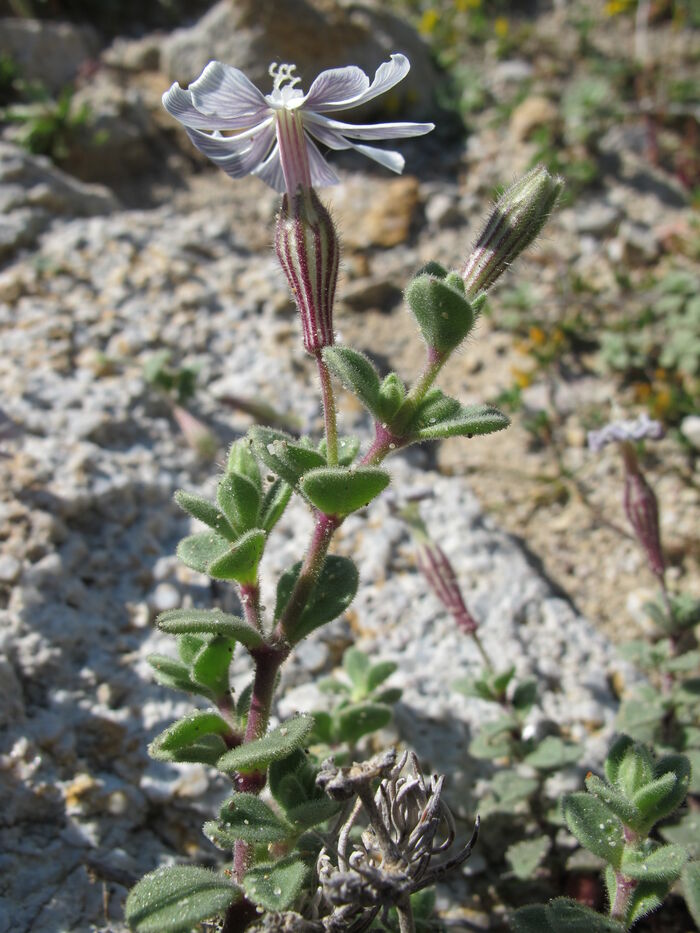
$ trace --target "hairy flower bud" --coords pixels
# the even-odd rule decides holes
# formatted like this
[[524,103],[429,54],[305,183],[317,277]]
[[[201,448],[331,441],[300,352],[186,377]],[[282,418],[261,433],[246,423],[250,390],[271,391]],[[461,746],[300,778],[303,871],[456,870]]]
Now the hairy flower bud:
[[543,166],[537,166],[506,190],[499,199],[486,225],[467,260],[461,274],[465,284],[467,297],[472,299],[485,290],[491,287],[517,256],[529,246],[540,233],[562,190],[563,182],[559,177],[551,176]]
[[660,539],[658,503],[655,493],[646,480],[640,469],[635,451],[631,443],[627,442],[621,444],[625,469],[624,508],[631,525],[639,542],[644,550],[652,572],[659,578],[663,578],[665,571],[665,562]]
[[431,540],[418,541],[416,552],[417,565],[437,597],[451,614],[461,629],[467,634],[472,635],[476,632],[478,625],[465,603],[452,564],[438,544]]
[[276,227],[275,245],[278,258],[287,278],[301,316],[304,348],[313,356],[324,347],[334,345],[332,313],[339,266],[339,243],[334,223],[313,189],[299,190],[294,197],[284,196]]

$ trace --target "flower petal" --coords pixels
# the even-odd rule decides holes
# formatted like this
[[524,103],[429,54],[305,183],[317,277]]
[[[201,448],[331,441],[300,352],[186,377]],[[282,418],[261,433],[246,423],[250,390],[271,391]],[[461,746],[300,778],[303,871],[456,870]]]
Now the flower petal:
[[312,184],[320,187],[334,185],[339,183],[339,178],[318,149],[314,142],[307,136],[306,138],[310,172]]
[[384,150],[376,147],[353,143],[351,141],[350,147],[382,165],[388,169],[398,174],[402,173],[405,163],[404,157],[398,152],[390,150]]
[[239,178],[249,174],[262,164],[274,140],[274,129],[271,118],[255,135],[245,134],[229,137],[207,134],[195,129],[187,128],[188,135],[195,146],[231,177]]
[[206,116],[202,114],[194,107],[189,90],[183,90],[176,81],[162,97],[162,104],[168,112],[186,127],[215,130],[231,128],[230,121],[212,116]]
[[328,112],[356,107],[382,94],[401,81],[406,75],[410,69],[410,63],[406,56],[399,53],[391,54],[390,61],[383,63],[377,70],[370,86],[357,92],[352,96],[338,99],[333,101],[327,100],[316,100],[313,105],[309,104],[308,96],[304,103],[304,109],[310,108],[318,112]]
[[349,66],[323,71],[316,77],[304,99],[302,106],[306,109],[323,109],[323,104],[328,104],[335,100],[351,100],[369,90],[370,83],[366,73],[356,66]]
[[435,129],[433,123],[419,123],[403,122],[376,124],[351,124],[331,119],[315,113],[304,113],[304,123],[314,125],[309,127],[309,131],[315,133],[315,127],[320,126],[349,138],[362,139],[380,139],[403,138],[423,135]]
[[338,132],[329,128],[324,125],[309,119],[310,114],[304,114],[303,122],[306,132],[312,136],[330,149],[335,150],[345,150],[351,148],[351,144]]
[[283,193],[286,191],[286,183],[282,169],[279,149],[279,145],[276,144],[268,156],[257,168],[252,171],[252,174],[258,177],[264,182],[278,192]]
[[206,115],[213,115],[222,120],[226,119],[226,126],[231,129],[248,127],[260,121],[269,112],[269,106],[262,94],[239,69],[213,60],[205,68],[200,77],[188,86],[192,101],[197,110]]

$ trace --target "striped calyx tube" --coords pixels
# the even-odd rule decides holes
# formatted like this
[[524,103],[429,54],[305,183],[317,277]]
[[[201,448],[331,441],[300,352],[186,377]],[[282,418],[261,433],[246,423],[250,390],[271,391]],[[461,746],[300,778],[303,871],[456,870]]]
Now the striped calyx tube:
[[543,166],[537,166],[507,189],[498,200],[484,229],[473,248],[461,272],[465,285],[466,296],[470,300],[491,287],[517,256],[529,246],[539,235],[561,192],[563,184],[561,179],[551,175]]
[[277,220],[275,240],[276,252],[293,294],[301,316],[304,348],[312,355],[317,355],[321,349],[334,343],[332,314],[339,266],[339,243],[334,223],[313,189],[299,186],[295,196],[285,194]]
[[467,634],[472,635],[476,632],[478,625],[465,603],[463,596],[452,565],[442,549],[432,539],[419,537],[417,541],[416,558],[417,564],[434,593],[453,617],[461,629]]

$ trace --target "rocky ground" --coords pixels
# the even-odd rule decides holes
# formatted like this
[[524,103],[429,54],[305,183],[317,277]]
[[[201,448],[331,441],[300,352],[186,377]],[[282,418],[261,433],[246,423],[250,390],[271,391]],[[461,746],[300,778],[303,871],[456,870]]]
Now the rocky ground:
[[[178,564],[173,549],[190,524],[171,502],[175,488],[209,489],[228,442],[245,432],[252,418],[222,400],[232,396],[265,401],[309,431],[321,430],[317,388],[300,345],[296,316],[269,244],[277,198],[257,181],[234,183],[200,164],[159,109],[158,97],[183,67],[197,73],[233,13],[220,3],[189,32],[113,42],[77,91],[96,117],[67,173],[17,146],[17,125],[9,125],[0,144],[0,322],[4,348],[0,371],[4,434],[0,464],[2,511],[0,696],[2,815],[0,931],[121,931],[124,894],[135,879],[167,857],[217,859],[199,826],[225,788],[202,767],[168,767],[148,760],[146,742],[192,703],[153,685],[145,656],[171,647],[152,629],[156,612],[179,605],[228,604],[231,595]],[[603,176],[556,213],[540,246],[527,254],[494,295],[475,335],[440,379],[443,389],[466,400],[492,400],[511,390],[523,368],[521,408],[504,434],[412,451],[392,464],[398,493],[429,489],[422,515],[454,562],[487,646],[523,673],[535,673],[547,683],[543,712],[585,744],[584,768],[598,763],[611,733],[616,690],[632,675],[617,659],[614,644],[644,627],[640,610],[654,583],[627,531],[621,505],[620,467],[613,449],[594,456],[585,447],[585,430],[599,419],[639,410],[639,400],[616,374],[604,371],[592,346],[547,367],[534,366],[530,328],[577,313],[595,322],[653,298],[655,283],[671,268],[696,273],[697,224],[688,193],[671,173],[645,160],[632,119],[607,126],[600,142]],[[458,267],[486,211],[494,187],[525,169],[538,148],[533,131],[560,118],[547,99],[547,82],[568,80],[560,73],[576,31],[549,13],[532,21],[543,55],[498,57],[488,42],[481,51],[489,95],[516,102],[504,116],[490,106],[474,114],[466,141],[449,127],[407,148],[407,173],[390,179],[351,159],[338,160],[342,184],[327,194],[344,235],[343,277],[336,323],[340,338],[412,379],[422,362],[414,324],[401,305],[401,290],[414,270],[430,258]],[[309,639],[286,669],[280,715],[321,702],[309,679],[332,670],[350,642],[401,664],[393,682],[405,689],[395,717],[395,736],[416,748],[426,766],[447,771],[463,830],[474,810],[479,767],[465,755],[469,737],[489,710],[451,690],[452,681],[475,667],[478,658],[425,591],[413,563],[409,538],[384,499],[343,526],[337,551],[357,554],[363,585],[348,617]],[[644,461],[658,492],[672,585],[700,592],[697,570],[697,417],[683,413]],[[206,464],[187,446],[164,397],[144,380],[143,364],[161,349],[200,368],[192,410],[218,437],[217,459]],[[375,11],[357,14],[320,2],[313,9],[331,19],[338,53],[343,34],[365,50],[368,71],[396,48],[409,48],[422,88],[435,72],[416,36]],[[265,570],[267,589],[304,546],[310,518],[296,505],[284,519]],[[214,54],[241,65],[294,38],[288,29],[270,40],[262,25]],[[440,900],[459,928],[462,904],[481,928],[490,928],[469,895],[485,866],[475,859],[471,880],[457,879]],[[538,317],[525,333],[504,323],[522,282],[534,293]],[[680,58],[687,38],[662,24],[652,35],[652,56],[673,42]],[[368,431],[362,413],[345,397],[340,408],[344,430]],[[527,414],[549,410],[549,436],[528,429]],[[409,94],[406,103],[417,117],[427,101]],[[604,49],[616,38],[603,28],[594,35]],[[245,661],[236,660],[236,685],[245,681]],[[320,51],[312,44],[298,52],[312,62]],[[622,23],[616,41],[632,42]]]

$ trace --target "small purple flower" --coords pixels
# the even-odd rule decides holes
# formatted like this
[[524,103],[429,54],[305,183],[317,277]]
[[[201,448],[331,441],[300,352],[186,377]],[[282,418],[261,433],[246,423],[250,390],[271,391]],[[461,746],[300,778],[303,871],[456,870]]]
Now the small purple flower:
[[633,442],[645,439],[659,440],[664,436],[664,428],[660,422],[650,419],[647,413],[642,413],[637,419],[623,420],[610,423],[599,430],[588,432],[588,446],[591,451],[598,452],[611,443]]
[[434,128],[434,124],[401,122],[369,125],[348,124],[325,115],[362,105],[393,87],[406,76],[410,68],[409,60],[403,54],[395,54],[378,68],[372,83],[359,67],[351,66],[323,71],[313,82],[307,94],[295,86],[301,79],[294,76],[295,64],[270,65],[270,74],[274,81],[272,93],[264,96],[238,68],[215,61],[210,62],[186,91],[176,83],[163,95],[163,103],[168,112],[182,123],[194,145],[233,178],[254,174],[277,191],[295,195],[298,189],[336,184],[339,180],[319,150],[314,140],[333,150],[354,149],[399,174],[404,168],[404,159],[398,152],[384,150],[355,141],[412,137],[425,134]]

